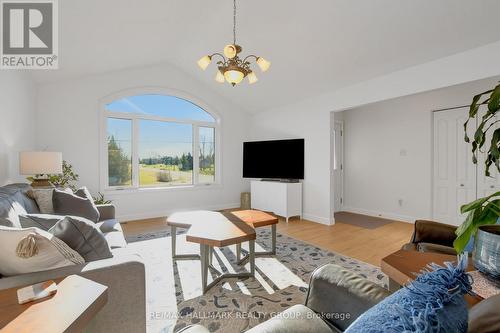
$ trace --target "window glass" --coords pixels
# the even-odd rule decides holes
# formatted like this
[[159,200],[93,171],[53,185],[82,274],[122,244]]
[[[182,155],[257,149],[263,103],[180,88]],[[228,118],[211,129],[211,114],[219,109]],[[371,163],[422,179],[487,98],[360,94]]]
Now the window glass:
[[106,109],[110,111],[116,112],[137,113],[147,115],[171,118],[209,122],[215,122],[215,119],[207,112],[198,106],[184,99],[173,96],[154,94],[146,94],[140,95],[132,96],[113,101],[113,102],[106,105]]
[[139,140],[138,144],[139,166],[139,185],[143,187],[193,184],[193,130],[191,124],[187,124],[148,120],[139,120]]
[[108,180],[109,186],[130,186],[132,183],[132,121],[127,119],[107,118],[107,138],[108,160]]
[[205,127],[199,127],[199,141],[198,145],[199,149],[199,168],[198,181],[201,183],[215,183],[215,128]]

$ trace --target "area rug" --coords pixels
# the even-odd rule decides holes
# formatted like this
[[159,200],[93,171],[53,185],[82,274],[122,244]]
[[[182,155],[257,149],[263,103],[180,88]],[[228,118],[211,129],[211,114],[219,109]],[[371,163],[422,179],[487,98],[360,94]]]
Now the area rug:
[[[201,287],[201,270],[199,260],[185,260],[173,262],[171,258],[171,240],[169,231],[156,232],[127,237],[128,246],[127,251],[139,254],[145,263],[147,287],[147,332],[152,333],[175,332],[185,326],[196,323],[203,325],[212,332],[244,332],[293,305],[304,303],[311,274],[316,268],[328,263],[337,264],[353,271],[382,286],[387,286],[387,277],[376,267],[358,260],[325,250],[279,233],[277,237],[277,255],[268,257],[256,257],[256,278],[230,279],[221,282],[202,296]],[[226,247],[215,251],[214,265],[224,271],[235,272],[246,269],[235,264],[235,247]],[[257,231],[256,251],[261,251],[270,247],[271,239],[270,231],[262,228]],[[178,231],[177,246],[177,253],[198,253],[198,247],[194,244],[186,242],[182,231]]]
[[375,229],[394,222],[396,221],[384,218],[365,215],[355,213],[340,211],[342,212],[335,212],[334,216],[336,223],[340,223],[349,224],[363,228],[368,229]]

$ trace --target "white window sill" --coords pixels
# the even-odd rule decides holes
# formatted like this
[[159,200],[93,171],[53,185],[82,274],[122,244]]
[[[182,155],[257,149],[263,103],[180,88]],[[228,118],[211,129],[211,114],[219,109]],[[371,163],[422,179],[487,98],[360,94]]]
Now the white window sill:
[[185,185],[181,185],[165,187],[151,187],[129,188],[108,188],[101,191],[103,194],[108,195],[132,194],[143,193],[169,192],[184,191],[210,190],[223,188],[223,185],[219,183],[209,184]]

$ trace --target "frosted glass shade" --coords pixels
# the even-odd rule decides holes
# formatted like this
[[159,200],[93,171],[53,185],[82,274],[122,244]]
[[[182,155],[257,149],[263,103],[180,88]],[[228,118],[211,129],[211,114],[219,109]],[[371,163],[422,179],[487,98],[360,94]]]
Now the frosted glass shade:
[[248,75],[248,80],[250,84],[256,83],[258,80],[258,79],[254,72],[250,72]]
[[218,70],[217,69],[217,73],[215,79],[218,83],[224,83],[225,81],[224,75]]
[[203,70],[205,70],[211,62],[211,57],[207,55],[199,59],[197,63],[199,67]]
[[264,72],[268,70],[271,64],[270,62],[261,57],[260,56],[257,60],[257,63],[261,70]]
[[236,56],[237,52],[236,46],[231,44],[225,46],[223,51],[225,56],[229,58],[233,58]]
[[224,73],[224,75],[225,79],[230,83],[234,85],[239,83],[243,80],[244,76],[244,73],[241,72],[236,70],[229,70]]
[[62,152],[43,152],[20,152],[19,157],[19,171],[21,175],[51,174],[62,174]]

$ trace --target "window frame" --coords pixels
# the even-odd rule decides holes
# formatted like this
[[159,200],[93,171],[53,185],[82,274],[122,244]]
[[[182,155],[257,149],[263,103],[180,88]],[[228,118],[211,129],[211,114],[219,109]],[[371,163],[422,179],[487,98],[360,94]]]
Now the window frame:
[[[107,193],[149,191],[156,191],[163,190],[167,191],[183,189],[194,189],[216,187],[222,185],[221,129],[221,120],[218,114],[204,102],[195,97],[183,92],[165,88],[146,87],[129,89],[115,93],[105,97],[100,100],[99,170],[100,176],[100,188],[102,192]],[[139,143],[139,121],[146,120],[183,124],[187,124],[192,125],[193,184],[181,184],[162,186],[147,186],[141,187],[139,181],[139,157],[138,153]],[[165,95],[183,99],[197,106],[214,118],[214,122],[201,121],[189,119],[182,119],[135,113],[110,111],[106,109],[106,105],[116,100],[137,95],[147,95],[152,94]],[[107,124],[109,118],[123,119],[131,120],[132,130],[131,137],[132,157],[132,180],[131,185],[121,186],[109,186],[108,167],[108,157]],[[214,128],[215,132],[215,180],[211,183],[199,183],[199,127],[205,127]]]

